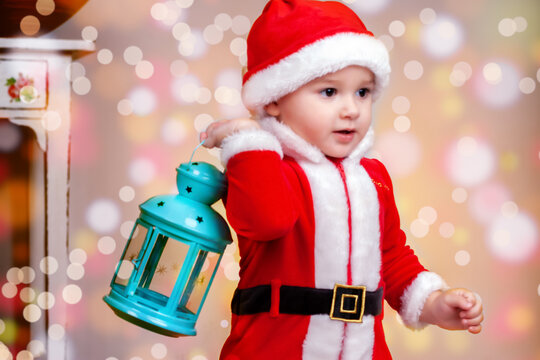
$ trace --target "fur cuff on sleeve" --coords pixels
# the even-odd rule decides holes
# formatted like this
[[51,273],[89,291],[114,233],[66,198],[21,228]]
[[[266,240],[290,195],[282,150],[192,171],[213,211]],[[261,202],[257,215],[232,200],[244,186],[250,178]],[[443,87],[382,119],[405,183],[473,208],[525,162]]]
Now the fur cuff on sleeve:
[[442,278],[438,275],[432,272],[425,271],[420,273],[404,292],[401,298],[401,304],[400,315],[403,321],[406,326],[415,329],[421,329],[428,325],[419,321],[425,302],[430,294],[435,291],[448,288],[448,287]]
[[236,154],[247,151],[261,150],[276,151],[283,159],[283,152],[280,144],[276,137],[266,131],[258,129],[251,129],[245,130],[233,134],[225,138],[222,143],[222,147],[221,158],[222,164],[226,167],[229,160]]

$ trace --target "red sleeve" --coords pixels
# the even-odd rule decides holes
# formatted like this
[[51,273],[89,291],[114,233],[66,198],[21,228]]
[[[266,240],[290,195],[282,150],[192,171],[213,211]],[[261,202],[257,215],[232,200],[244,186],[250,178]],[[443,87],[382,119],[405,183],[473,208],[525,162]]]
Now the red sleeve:
[[382,163],[377,160],[366,159],[366,168],[371,168],[370,175],[377,189],[381,208],[380,213],[381,235],[382,265],[382,277],[385,284],[385,298],[391,307],[399,311],[401,308],[401,299],[404,292],[421,271],[425,271],[425,268],[421,265],[413,251],[406,243],[406,236],[400,227],[400,218],[396,207],[391,179],[386,169]]
[[292,229],[298,217],[297,203],[290,184],[285,174],[284,163],[277,152],[265,150],[246,151],[236,154],[228,161],[226,174],[228,182],[228,188],[226,204],[227,219],[238,235],[249,239],[265,241],[282,237]]

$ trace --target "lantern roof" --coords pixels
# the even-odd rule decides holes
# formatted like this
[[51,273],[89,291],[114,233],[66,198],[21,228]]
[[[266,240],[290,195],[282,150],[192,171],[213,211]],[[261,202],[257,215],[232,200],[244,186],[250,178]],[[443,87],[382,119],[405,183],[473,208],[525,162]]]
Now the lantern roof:
[[224,175],[212,165],[204,162],[182,163],[177,169],[177,185],[179,194],[171,194],[154,196],[140,205],[141,219],[148,223],[168,232],[177,237],[185,239],[204,243],[216,250],[221,250],[233,240],[227,223],[210,205],[220,199],[226,191],[226,180]]

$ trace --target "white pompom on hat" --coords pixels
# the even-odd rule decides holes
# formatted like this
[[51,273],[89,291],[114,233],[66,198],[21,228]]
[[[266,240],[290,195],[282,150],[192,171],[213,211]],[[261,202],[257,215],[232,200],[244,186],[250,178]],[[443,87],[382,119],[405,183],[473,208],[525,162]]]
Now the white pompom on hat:
[[261,14],[254,23],[247,38],[248,67],[243,79],[242,99],[246,108],[260,115],[264,114],[264,106],[294,91],[303,85],[323,75],[337,71],[351,65],[363,66],[371,70],[375,76],[374,99],[378,96],[389,80],[390,68],[388,51],[382,42],[374,37],[354,11],[341,3],[333,1],[301,0],[270,0]]

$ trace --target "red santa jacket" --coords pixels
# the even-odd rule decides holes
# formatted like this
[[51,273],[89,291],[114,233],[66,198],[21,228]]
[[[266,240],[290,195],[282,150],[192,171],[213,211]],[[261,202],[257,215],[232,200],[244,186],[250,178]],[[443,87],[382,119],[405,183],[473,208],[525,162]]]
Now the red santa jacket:
[[[414,327],[423,326],[417,322],[425,300],[431,292],[443,287],[443,279],[424,269],[413,252],[405,243],[405,234],[401,231],[390,178],[381,162],[363,157],[371,146],[373,133],[371,129],[351,155],[343,160],[328,159],[317,148],[306,142],[285,125],[270,117],[261,122],[265,130],[244,131],[225,138],[221,157],[227,168],[228,190],[226,204],[227,218],[237,234],[240,254],[240,277],[238,288],[243,289],[261,285],[287,285],[327,289],[333,289],[335,284],[364,285],[369,292],[384,287],[384,298],[400,314],[407,325]],[[343,360],[392,359],[383,337],[382,316],[364,316],[362,323],[347,323],[332,319],[327,315],[300,315],[278,314],[274,305],[270,312],[251,315],[232,315],[231,333],[222,349],[221,360],[307,359]]]

